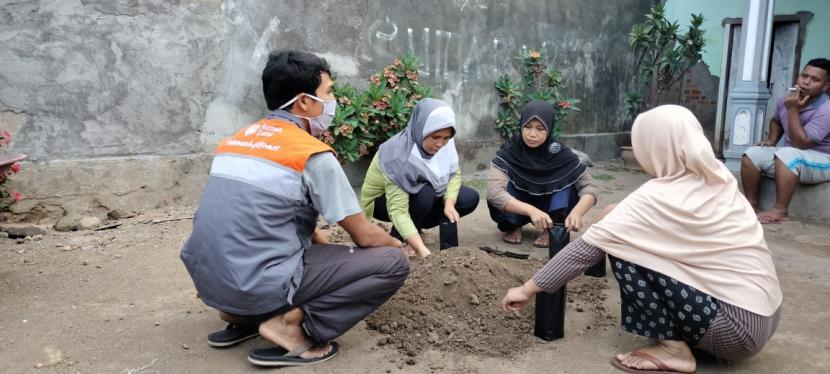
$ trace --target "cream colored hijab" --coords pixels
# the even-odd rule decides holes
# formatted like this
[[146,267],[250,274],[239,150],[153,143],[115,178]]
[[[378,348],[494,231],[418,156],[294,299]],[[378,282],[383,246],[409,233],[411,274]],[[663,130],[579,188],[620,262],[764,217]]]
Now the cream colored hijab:
[[763,231],[749,203],[739,191],[736,180],[722,162],[716,159],[698,121],[690,111],[680,106],[665,105],[640,114],[635,121],[631,136],[635,157],[645,171],[654,177],[628,196],[602,220],[594,224],[581,238],[614,256],[667,275],[694,287],[722,301],[763,316],[772,316],[781,304],[782,296],[772,258],[763,236]]

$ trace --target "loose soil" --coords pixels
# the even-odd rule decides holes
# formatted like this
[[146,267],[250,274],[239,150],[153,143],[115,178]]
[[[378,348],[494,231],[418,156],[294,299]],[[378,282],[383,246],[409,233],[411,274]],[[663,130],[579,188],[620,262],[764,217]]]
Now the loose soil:
[[[427,349],[497,357],[510,356],[529,347],[539,340],[532,335],[535,315],[533,301],[518,315],[502,312],[499,305],[505,289],[521,284],[544,263],[537,260],[523,260],[494,256],[478,249],[453,248],[414,262],[410,276],[402,289],[366,321],[369,328],[385,335],[376,341],[378,346],[391,345],[412,358]],[[605,280],[581,277],[568,284],[568,313],[593,313],[593,323],[586,328],[610,325],[612,321],[603,304],[606,297],[602,291],[609,287]]]

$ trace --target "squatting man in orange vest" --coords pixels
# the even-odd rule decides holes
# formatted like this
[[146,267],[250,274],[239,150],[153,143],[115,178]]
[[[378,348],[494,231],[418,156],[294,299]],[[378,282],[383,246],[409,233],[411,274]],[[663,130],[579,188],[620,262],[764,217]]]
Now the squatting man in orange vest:
[[[323,362],[337,355],[338,344],[332,341],[374,311],[401,287],[409,273],[409,265],[400,242],[369,221],[361,210],[351,186],[330,147],[313,136],[327,129],[337,109],[329,65],[325,60],[307,52],[281,51],[270,55],[262,76],[263,92],[270,114],[265,118],[240,130],[217,147],[207,184],[194,218],[192,233],[182,250],[181,257],[202,300],[220,312],[220,318],[229,323],[227,328],[208,335],[208,344],[215,347],[229,347],[259,335],[277,347],[250,350],[247,358],[252,364],[266,366],[298,366]],[[356,247],[329,244],[327,238],[315,229],[319,214],[330,224],[337,223],[349,234]]]

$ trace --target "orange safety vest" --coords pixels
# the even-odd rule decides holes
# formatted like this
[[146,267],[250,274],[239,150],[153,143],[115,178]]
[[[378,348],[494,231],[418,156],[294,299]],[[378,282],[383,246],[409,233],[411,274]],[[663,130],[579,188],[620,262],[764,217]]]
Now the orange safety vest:
[[294,123],[279,119],[263,119],[254,124],[242,129],[230,137],[220,142],[215,151],[216,155],[227,154],[236,154],[268,160],[302,173],[309,157],[315,154],[323,152],[335,152],[330,146],[297,127]]

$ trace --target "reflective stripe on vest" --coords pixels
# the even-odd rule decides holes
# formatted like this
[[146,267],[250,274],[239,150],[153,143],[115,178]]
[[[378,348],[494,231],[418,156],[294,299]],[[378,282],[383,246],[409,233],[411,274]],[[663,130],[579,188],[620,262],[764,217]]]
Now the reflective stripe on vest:
[[222,141],[216,148],[216,156],[231,154],[256,158],[273,162],[293,170],[299,173],[303,173],[308,158],[314,154],[327,151],[333,152],[332,148],[290,122],[277,119],[264,119],[239,131],[229,138]]

